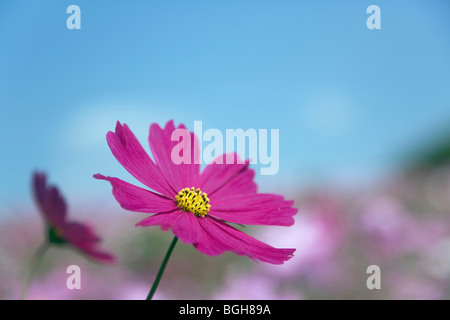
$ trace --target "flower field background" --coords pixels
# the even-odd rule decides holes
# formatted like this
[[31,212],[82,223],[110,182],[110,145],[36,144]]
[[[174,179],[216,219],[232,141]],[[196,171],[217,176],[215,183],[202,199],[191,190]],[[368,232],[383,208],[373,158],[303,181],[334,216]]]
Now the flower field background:
[[[91,225],[95,233],[85,232],[94,243],[97,235],[101,238],[98,249],[116,256],[113,264],[102,264],[87,257],[91,243],[65,247],[53,245],[40,262],[31,281],[26,299],[145,299],[174,235],[157,227],[135,227],[149,214],[123,210],[112,194],[110,184],[93,178],[99,173],[141,186],[114,157],[106,141],[107,131],[114,131],[117,122],[127,124],[149,155],[148,130],[153,122],[162,126],[172,119],[192,131],[196,121],[201,121],[204,133],[211,129],[224,137],[227,129],[253,129],[261,139],[260,130],[279,130],[279,157],[273,175],[261,175],[262,162],[253,165],[258,192],[280,194],[298,209],[293,227],[233,225],[239,230],[277,248],[296,248],[293,258],[280,265],[272,265],[227,252],[215,257],[202,254],[192,246],[179,241],[171,257],[154,299],[450,299],[450,2],[445,0],[309,1],[178,1],[0,0],[0,299],[18,299],[32,258],[47,236],[46,224],[33,196],[32,173],[45,172],[51,184],[57,186],[67,203],[67,228],[69,220]],[[79,265],[81,272],[81,289],[67,289],[68,266]],[[381,289],[367,289],[368,267],[375,265],[381,269]],[[377,5],[381,13],[380,29],[368,28],[371,5]],[[79,7],[79,28],[69,28],[72,4]],[[209,202],[198,198],[204,214]],[[59,240],[64,234],[55,229],[53,236]],[[211,141],[202,136],[203,148]]]
[[[293,258],[281,266],[258,263],[229,253],[216,257],[202,255],[191,246],[180,244],[175,250],[155,299],[448,299],[450,286],[450,220],[450,170],[448,166],[439,165],[396,174],[381,183],[358,190],[333,190],[325,186],[303,191],[295,199],[300,212],[296,217],[296,224],[291,227],[246,227],[245,231],[264,241],[270,241],[275,246],[290,245],[298,249]],[[87,260],[74,251],[52,248],[39,268],[29,292],[29,299],[144,299],[148,291],[148,285],[153,279],[172,236],[158,228],[134,228],[139,213],[130,213],[120,209],[103,213],[94,206],[73,213],[75,217],[88,219],[103,235],[105,248],[114,249],[118,262],[113,265],[103,265]],[[23,274],[30,257],[42,240],[43,224],[37,215],[32,217],[24,212],[16,212],[14,217],[1,223],[1,268],[0,299],[16,299],[19,293]],[[82,290],[68,290],[66,286],[66,267],[72,264],[80,265],[82,272]],[[368,265],[380,265],[383,285],[380,290],[369,290],[366,285]]]

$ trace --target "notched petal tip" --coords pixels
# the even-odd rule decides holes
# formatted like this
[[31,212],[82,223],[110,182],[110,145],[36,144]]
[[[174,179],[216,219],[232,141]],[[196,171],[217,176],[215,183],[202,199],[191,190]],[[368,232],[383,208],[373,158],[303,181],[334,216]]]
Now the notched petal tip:
[[175,128],[174,121],[172,118],[171,120],[167,121],[164,128],[165,130],[171,128]]
[[127,125],[124,122],[123,124],[118,120],[117,119],[115,130],[115,132],[113,132],[109,131],[109,132],[114,133],[120,135],[121,135],[124,129],[129,129]]
[[[150,135],[152,134],[151,132],[156,131],[154,130],[163,131],[163,128],[157,123],[153,123],[150,125]],[[167,124],[166,125],[167,127]]]
[[47,176],[44,172],[40,172],[36,171],[33,173],[32,180],[32,188],[35,196],[39,202],[43,201],[43,196],[45,192]]
[[[156,130],[160,132],[165,132],[167,131],[171,133],[175,130],[175,123],[173,119],[170,119],[172,120],[167,121],[164,126],[161,126],[157,123],[156,122],[151,124],[150,127],[150,134]],[[179,127],[181,126],[185,127],[184,124],[180,124]]]
[[262,261],[273,265],[283,265],[293,257],[293,252],[296,250],[294,249],[276,249],[280,251],[278,256],[274,258],[270,261]]
[[47,175],[46,174],[44,171],[34,171],[33,174],[33,181],[41,181],[46,180]]
[[115,130],[114,132],[110,131],[109,130],[106,136],[108,145],[111,147],[109,148],[114,148],[115,141],[116,143],[118,138],[119,142],[125,146],[127,145],[126,133],[127,134],[131,133],[131,131],[127,125],[127,124],[123,123],[123,124],[119,121],[117,121],[116,124]]

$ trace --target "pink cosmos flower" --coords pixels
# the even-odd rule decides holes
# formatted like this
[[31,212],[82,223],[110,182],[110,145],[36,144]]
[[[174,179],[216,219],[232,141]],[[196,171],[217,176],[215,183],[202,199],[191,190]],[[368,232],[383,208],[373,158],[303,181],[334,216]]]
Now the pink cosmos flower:
[[[165,231],[170,228],[174,235],[187,244],[193,244],[196,249],[205,254],[213,256],[229,251],[239,255],[245,255],[252,259],[274,264],[281,264],[291,258],[295,249],[278,249],[253,238],[231,226],[227,222],[239,224],[291,226],[294,222],[293,216],[298,210],[292,207],[294,201],[285,201],[282,195],[257,193],[257,186],[253,180],[254,172],[249,166],[249,161],[241,161],[236,154],[225,154],[219,157],[223,164],[212,162],[200,173],[200,165],[194,163],[194,159],[199,159],[200,151],[195,143],[191,143],[190,163],[175,164],[171,158],[172,149],[180,142],[170,140],[175,128],[173,121],[169,121],[163,129],[156,123],[150,126],[149,142],[154,161],[150,158],[126,124],[117,123],[115,132],[107,132],[107,142],[114,156],[130,174],[153,191],[148,190],[135,186],[117,178],[95,174],[94,178],[109,181],[113,189],[113,195],[124,209],[154,214],[137,223],[137,226],[153,226],[158,225]],[[227,157],[234,157],[233,164],[225,164],[230,162]],[[191,141],[197,138],[190,132]],[[180,125],[178,129],[186,129],[184,125]]]
[[47,179],[45,173],[35,173],[33,176],[33,190],[36,201],[47,225],[48,235],[48,242],[56,244],[68,244],[79,250],[89,257],[102,262],[113,262],[115,258],[111,255],[96,248],[100,239],[89,226],[81,223],[67,220],[67,207],[65,201],[58,190],[55,186],[47,185]]

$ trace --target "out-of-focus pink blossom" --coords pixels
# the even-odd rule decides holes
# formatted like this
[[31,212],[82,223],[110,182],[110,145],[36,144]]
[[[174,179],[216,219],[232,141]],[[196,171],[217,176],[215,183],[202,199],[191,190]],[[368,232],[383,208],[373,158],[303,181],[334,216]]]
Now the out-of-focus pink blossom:
[[97,248],[101,239],[94,233],[93,229],[86,224],[67,220],[67,205],[59,190],[55,186],[47,185],[47,176],[43,173],[35,173],[33,176],[33,189],[35,198],[40,211],[46,222],[49,241],[55,243],[62,244],[66,243],[79,250],[92,259],[102,262],[110,263],[115,260],[114,256]]
[[357,235],[362,245],[366,246],[367,256],[379,256],[387,258],[391,258],[403,254],[420,254],[424,253],[434,245],[438,243],[449,232],[449,226],[440,219],[433,218],[433,214],[425,215],[419,215],[412,213],[405,208],[404,204],[397,199],[391,196],[381,196],[370,198],[364,202],[358,216],[360,224],[355,226],[359,230],[355,230],[354,234]]
[[221,300],[298,300],[304,298],[300,290],[286,289],[279,287],[279,282],[275,279],[268,276],[261,272],[243,273],[235,272],[231,272],[226,274],[222,285],[216,292],[211,295],[212,299]]
[[342,246],[345,234],[343,221],[344,217],[344,213],[336,201],[326,197],[318,197],[305,205],[299,207],[300,214],[295,217],[296,221],[293,227],[286,229],[279,227],[268,230],[263,230],[261,234],[262,239],[273,239],[277,245],[283,245],[284,242],[293,244],[297,249],[295,256],[288,263],[275,269],[268,266],[263,267],[266,271],[270,271],[280,276],[289,277],[300,277],[309,274],[322,273],[322,269],[329,274],[330,272],[325,270],[331,270],[339,253],[339,248]]

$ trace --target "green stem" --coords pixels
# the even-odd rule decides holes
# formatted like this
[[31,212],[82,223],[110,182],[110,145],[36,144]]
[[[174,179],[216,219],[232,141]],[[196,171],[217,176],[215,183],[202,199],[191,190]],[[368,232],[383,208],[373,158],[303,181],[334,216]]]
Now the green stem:
[[166,254],[154,281],[154,282],[148,295],[146,300],[151,300],[153,297],[154,293],[155,293],[161,279],[166,266],[169,259],[178,239],[177,237],[174,237]]
[[45,253],[49,247],[49,243],[47,241],[40,247],[39,247],[32,259],[26,274],[25,277],[20,296],[20,300],[24,300],[26,296],[31,280],[37,268]]

